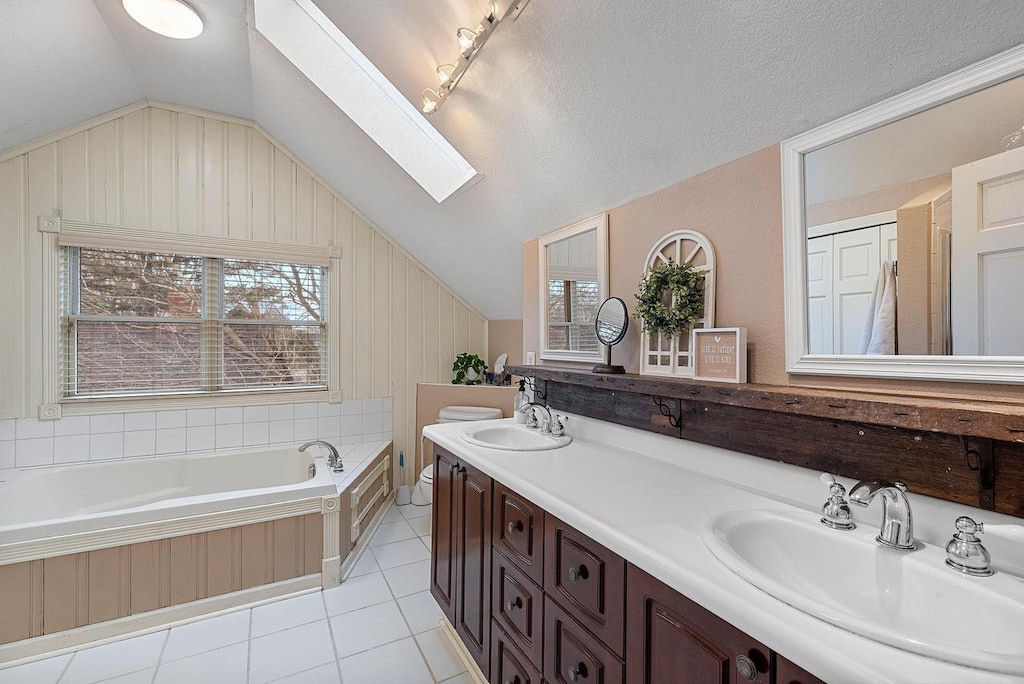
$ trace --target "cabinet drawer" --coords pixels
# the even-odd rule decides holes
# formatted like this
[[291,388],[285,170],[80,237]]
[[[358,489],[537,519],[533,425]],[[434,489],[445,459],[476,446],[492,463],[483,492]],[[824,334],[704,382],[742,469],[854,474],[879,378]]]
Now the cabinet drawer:
[[492,624],[491,649],[491,676],[490,683],[495,684],[541,684],[542,679],[540,673],[537,669],[515,644],[496,619]]
[[527,576],[495,548],[492,563],[494,582],[492,590],[492,616],[530,659],[533,665],[539,669],[542,665],[543,593]]
[[538,584],[543,583],[544,511],[496,481],[494,496],[495,501],[493,543],[509,559]]
[[545,522],[544,589],[567,611],[592,633],[598,637],[620,657],[624,654],[625,590],[625,562],[621,557],[547,513]]
[[625,681],[624,664],[620,659],[558,606],[550,597],[546,597],[545,608],[545,630],[544,675],[548,684],[621,684]]

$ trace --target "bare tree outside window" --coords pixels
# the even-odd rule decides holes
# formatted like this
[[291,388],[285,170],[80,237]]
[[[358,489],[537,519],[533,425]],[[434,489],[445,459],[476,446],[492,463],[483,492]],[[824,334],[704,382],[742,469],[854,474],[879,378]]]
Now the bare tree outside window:
[[317,266],[82,248],[65,248],[62,287],[65,334],[63,395],[73,397],[295,387],[321,387],[325,385],[325,333],[323,317],[325,269]]

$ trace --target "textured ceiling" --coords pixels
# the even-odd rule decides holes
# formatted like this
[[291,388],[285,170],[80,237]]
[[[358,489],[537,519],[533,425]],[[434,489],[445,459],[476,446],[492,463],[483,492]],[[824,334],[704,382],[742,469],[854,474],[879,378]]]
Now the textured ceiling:
[[[164,100],[255,119],[402,245],[490,318],[520,317],[521,242],[692,176],[1017,44],[1024,21],[1024,3],[1019,0],[862,0],[855,2],[732,0],[699,3],[676,0],[533,0],[517,21],[501,24],[448,103],[431,120],[484,178],[438,205],[252,28],[252,9],[248,0],[191,0],[207,26],[198,40],[179,42],[153,35],[127,19],[118,0],[1,0],[0,11],[0,149],[5,149],[144,97]],[[481,0],[316,0],[318,4],[411,101],[418,104],[420,90],[437,82],[432,69],[455,55],[454,29],[479,22],[487,3]]]

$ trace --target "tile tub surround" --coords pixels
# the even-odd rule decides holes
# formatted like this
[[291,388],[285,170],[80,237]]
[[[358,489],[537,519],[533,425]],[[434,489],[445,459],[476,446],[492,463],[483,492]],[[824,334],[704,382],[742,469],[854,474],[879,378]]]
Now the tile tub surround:
[[[472,446],[461,439],[459,425],[433,425],[425,428],[425,437],[488,475],[762,643],[828,682],[970,682],[974,684],[1018,681],[1024,678],[972,669],[907,652],[842,630],[782,603],[735,575],[714,558],[700,537],[707,520],[720,512],[751,509],[799,511],[818,515],[827,492],[816,471],[571,414],[572,443],[558,450],[515,453]],[[967,515],[993,523],[1016,523],[1020,519],[911,493],[917,539],[930,546],[929,553],[939,557],[958,515]],[[984,541],[1001,569],[1017,575],[1024,574],[1024,551],[1020,544],[990,536]],[[881,506],[876,504],[854,515],[869,537],[880,526]],[[848,488],[853,484],[849,478],[837,478]]]
[[315,439],[327,440],[338,446],[387,441],[393,438],[393,400],[386,399],[355,399],[333,404],[325,402],[161,411],[67,417],[54,421],[25,418],[0,420],[0,481],[6,470],[149,457],[300,443]]
[[397,681],[406,684],[472,684],[461,661],[438,627],[429,599],[429,563],[422,559],[383,568],[377,557],[396,558],[387,547],[412,540],[426,550],[430,539],[412,529],[416,520],[429,520],[429,508],[391,506],[382,525],[341,587],[292,597],[199,620],[142,635],[131,635],[106,644],[10,667],[0,666],[0,684],[71,684],[88,682],[158,684],[176,684],[185,681],[237,684],[283,683],[362,684]]

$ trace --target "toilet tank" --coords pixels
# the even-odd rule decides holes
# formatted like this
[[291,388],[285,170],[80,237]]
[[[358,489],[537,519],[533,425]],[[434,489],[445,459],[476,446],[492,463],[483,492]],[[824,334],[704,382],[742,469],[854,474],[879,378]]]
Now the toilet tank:
[[470,421],[499,419],[503,417],[503,413],[500,408],[469,406],[447,406],[440,410],[438,418],[438,423],[448,423]]

